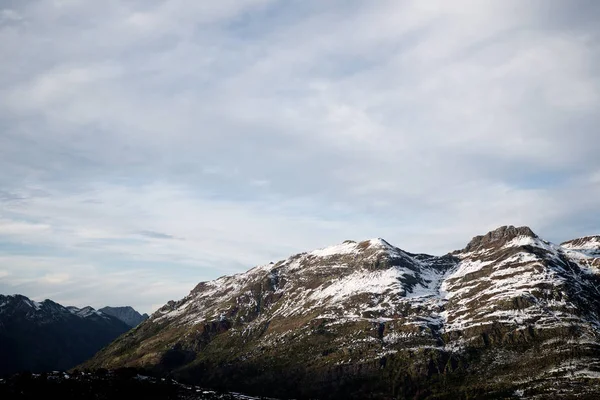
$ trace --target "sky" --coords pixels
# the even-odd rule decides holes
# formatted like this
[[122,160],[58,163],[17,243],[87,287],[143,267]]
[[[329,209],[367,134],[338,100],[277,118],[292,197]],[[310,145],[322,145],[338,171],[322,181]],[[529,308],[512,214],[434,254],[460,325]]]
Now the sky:
[[350,240],[380,237],[405,250],[440,255],[464,247],[471,237],[504,225],[526,225],[553,243],[600,232],[600,2],[571,0],[431,0],[427,1],[285,0],[134,0],[130,1],[0,0],[0,294],[20,293],[39,301],[48,298],[70,306],[132,305],[141,312],[152,312],[169,300],[183,298],[198,282],[240,272],[296,253]]

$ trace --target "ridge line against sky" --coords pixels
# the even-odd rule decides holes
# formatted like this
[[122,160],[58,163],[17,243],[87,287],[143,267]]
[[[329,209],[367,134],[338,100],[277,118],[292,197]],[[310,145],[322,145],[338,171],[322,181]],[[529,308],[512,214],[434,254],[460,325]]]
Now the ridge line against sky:
[[506,224],[531,226],[540,237],[555,242],[600,233],[600,49],[600,2],[547,0],[531,1],[281,1],[269,0],[88,2],[72,0],[8,1],[0,3],[0,151],[0,293],[16,293],[75,306],[131,305],[142,313],[152,311],[170,299],[182,298],[196,283],[348,239],[382,237],[407,251],[441,254],[464,246],[470,238]]

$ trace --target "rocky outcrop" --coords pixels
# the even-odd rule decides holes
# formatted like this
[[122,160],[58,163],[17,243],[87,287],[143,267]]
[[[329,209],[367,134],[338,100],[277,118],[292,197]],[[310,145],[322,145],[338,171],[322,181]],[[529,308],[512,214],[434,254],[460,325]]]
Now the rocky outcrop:
[[148,314],[141,314],[131,307],[129,306],[125,306],[123,307],[104,307],[98,310],[105,314],[110,315],[124,322],[131,327],[135,327],[147,319],[148,319]]
[[485,235],[477,236],[472,239],[462,251],[463,252],[470,252],[479,251],[483,249],[498,249],[505,245],[505,244],[518,237],[524,237],[537,238],[537,235],[528,227],[503,226],[495,230],[489,232]]

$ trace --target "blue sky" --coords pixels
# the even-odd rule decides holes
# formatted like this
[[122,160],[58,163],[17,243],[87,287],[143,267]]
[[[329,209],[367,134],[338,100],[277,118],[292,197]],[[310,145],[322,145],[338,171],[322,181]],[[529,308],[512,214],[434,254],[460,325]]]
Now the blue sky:
[[199,281],[241,271],[300,252],[350,239],[381,237],[408,251],[441,254],[464,246],[471,237],[505,224],[528,225],[543,237],[555,242],[600,232],[600,28],[600,4],[593,1],[285,1],[266,0],[89,2],[76,0],[12,1],[0,1],[0,205],[0,293],[22,293],[35,299],[51,298],[67,305],[131,305],[148,313],[171,299],[183,298]]

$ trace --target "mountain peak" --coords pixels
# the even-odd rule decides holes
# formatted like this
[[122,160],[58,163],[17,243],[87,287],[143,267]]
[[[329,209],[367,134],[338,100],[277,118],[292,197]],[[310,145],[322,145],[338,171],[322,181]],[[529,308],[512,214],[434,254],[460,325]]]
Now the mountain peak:
[[359,242],[352,240],[346,240],[342,243],[312,251],[307,254],[319,257],[325,257],[345,255],[355,254],[359,254],[368,250],[374,251],[383,250],[398,250],[385,240],[381,238],[373,238]]
[[586,236],[579,238],[574,239],[561,243],[561,246],[572,249],[596,249],[600,250],[600,235],[594,235],[590,236]]
[[498,248],[519,237],[523,237],[533,239],[538,239],[538,237],[530,228],[525,226],[519,227],[510,225],[506,226],[502,226],[484,235],[476,236],[469,242],[463,251],[466,252],[471,252],[487,248]]
[[600,267],[600,235],[595,235],[591,236],[587,236],[570,240],[562,243],[561,247],[569,253],[573,257],[577,258],[580,263],[587,266],[591,266],[597,272]]
[[371,244],[369,245],[385,247],[396,248],[393,246],[388,242],[384,239],[379,237],[377,238],[370,239],[367,241]]
[[147,319],[148,319],[148,314],[141,314],[134,309],[130,306],[122,306],[120,307],[104,307],[98,310],[103,313],[114,317],[122,321],[131,327],[135,327]]

